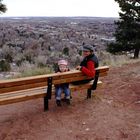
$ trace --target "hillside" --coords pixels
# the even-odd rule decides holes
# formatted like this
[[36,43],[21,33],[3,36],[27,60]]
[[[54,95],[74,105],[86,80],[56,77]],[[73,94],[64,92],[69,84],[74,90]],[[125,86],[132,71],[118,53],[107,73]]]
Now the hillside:
[[105,82],[102,88],[97,90],[96,94],[93,98],[89,100],[85,100],[85,93],[84,91],[73,93],[72,103],[69,107],[65,105],[60,108],[56,107],[54,100],[51,101],[50,110],[47,112],[43,112],[42,103],[42,99],[38,99],[33,101],[27,101],[27,102],[4,106],[0,106],[0,140],[16,140],[14,139],[22,140],[84,140],[125,140],[123,139],[132,140],[140,140],[140,76],[140,60],[134,63],[126,64],[120,67],[111,67],[108,76],[101,80]]
[[22,18],[1,18],[0,23],[0,64],[3,63],[5,64],[4,68],[0,68],[0,72],[6,70],[4,71],[18,72],[23,73],[26,66],[26,70],[33,69],[40,67],[46,67],[52,70],[54,65],[58,60],[62,58],[67,59],[70,63],[71,67],[77,66],[80,62],[81,57],[80,50],[83,43],[88,43],[92,45],[95,44],[97,52],[100,53],[101,50],[105,50],[107,43],[114,40],[113,34],[115,30],[114,20],[118,20],[113,18],[97,18],[91,17],[93,18],[75,17],[58,17],[60,18],[52,17],[40,17],[28,18],[24,17]]

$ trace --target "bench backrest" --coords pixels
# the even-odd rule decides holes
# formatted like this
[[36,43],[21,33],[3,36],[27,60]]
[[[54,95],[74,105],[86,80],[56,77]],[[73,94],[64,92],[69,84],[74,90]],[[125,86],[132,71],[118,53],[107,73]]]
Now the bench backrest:
[[[67,72],[61,73],[56,73],[43,75],[27,77],[14,79],[6,80],[1,80],[0,83],[0,94],[3,93],[9,92],[22,90],[34,88],[46,86],[48,85],[48,81],[51,77],[52,83],[52,84],[56,85],[54,84],[68,83],[83,80],[87,79],[91,79],[92,78],[85,75],[81,73],[83,72],[76,70],[72,70]],[[108,66],[104,66],[96,68],[96,72],[99,72],[99,77],[107,75],[109,68]]]

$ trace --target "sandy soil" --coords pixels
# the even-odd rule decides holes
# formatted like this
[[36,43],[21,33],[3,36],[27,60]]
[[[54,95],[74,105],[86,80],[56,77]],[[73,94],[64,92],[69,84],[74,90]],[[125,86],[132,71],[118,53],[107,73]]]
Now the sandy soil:
[[137,63],[123,65],[122,67],[110,68],[109,75],[101,80],[104,82],[104,83],[101,89],[96,90],[96,94],[91,99],[85,100],[86,92],[84,91],[73,93],[73,98],[70,107],[65,104],[61,107],[56,107],[54,99],[50,101],[50,110],[47,112],[43,112],[43,100],[39,99],[10,105],[0,106],[0,140],[126,140],[140,140],[140,62],[135,62]]

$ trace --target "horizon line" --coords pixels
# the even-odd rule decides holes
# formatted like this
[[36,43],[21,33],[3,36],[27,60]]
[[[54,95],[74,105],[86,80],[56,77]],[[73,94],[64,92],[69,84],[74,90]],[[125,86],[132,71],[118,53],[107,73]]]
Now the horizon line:
[[102,16],[104,17],[100,16],[0,16],[0,18],[32,18],[41,17],[54,18],[74,18],[72,17],[77,18],[79,17],[84,18],[120,18],[118,17],[109,17],[111,16],[108,17],[104,16],[106,17]]

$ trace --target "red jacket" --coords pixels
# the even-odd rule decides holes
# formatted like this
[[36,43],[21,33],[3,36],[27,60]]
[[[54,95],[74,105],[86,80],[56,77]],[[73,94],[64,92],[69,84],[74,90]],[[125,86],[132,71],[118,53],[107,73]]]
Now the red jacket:
[[81,71],[85,74],[90,77],[94,77],[95,75],[95,63],[91,60],[90,59],[87,63],[87,67],[83,66],[82,65]]

